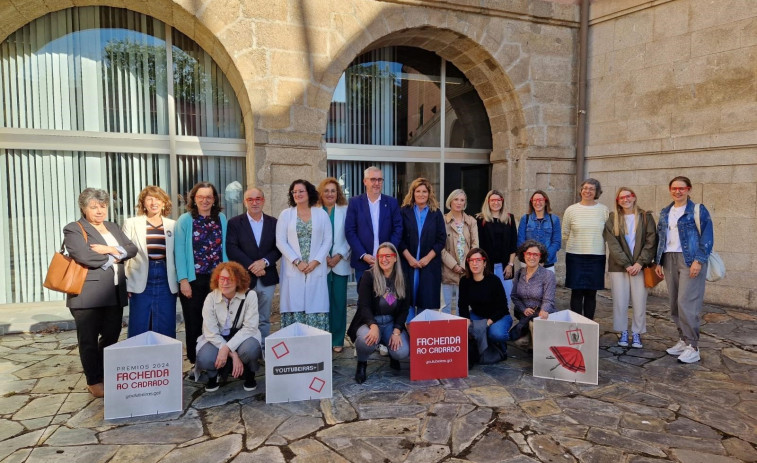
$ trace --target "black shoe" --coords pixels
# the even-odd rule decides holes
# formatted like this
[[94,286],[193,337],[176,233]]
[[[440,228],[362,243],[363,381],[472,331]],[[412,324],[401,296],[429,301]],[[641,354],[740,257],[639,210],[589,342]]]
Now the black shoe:
[[367,362],[363,362],[359,361],[357,363],[357,367],[355,377],[355,381],[359,384],[361,384],[365,382],[367,376],[366,371],[367,366]]
[[399,360],[398,360],[391,358],[390,361],[389,365],[391,369],[399,371],[400,369],[401,371],[401,366]]
[[205,391],[208,392],[214,392],[218,390],[219,389],[218,376],[210,377],[205,387]]
[[245,368],[244,375],[244,382],[243,384],[244,390],[249,392],[255,390],[257,386],[257,383],[255,379],[255,372]]

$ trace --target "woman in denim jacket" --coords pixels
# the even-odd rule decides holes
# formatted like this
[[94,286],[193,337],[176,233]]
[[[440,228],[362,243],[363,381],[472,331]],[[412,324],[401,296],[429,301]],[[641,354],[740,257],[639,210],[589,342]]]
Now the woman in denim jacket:
[[555,269],[554,266],[557,260],[557,253],[561,247],[562,243],[561,236],[561,226],[559,217],[551,213],[550,200],[546,193],[541,190],[536,190],[532,195],[529,201],[529,213],[522,216],[518,228],[517,247],[519,247],[527,240],[534,240],[544,245],[547,250],[547,255],[546,260],[543,266],[554,273]]
[[680,339],[675,345],[667,350],[668,354],[678,356],[679,361],[685,363],[693,363],[701,360],[698,348],[700,315],[704,294],[708,259],[713,247],[713,227],[709,212],[702,204],[699,208],[700,233],[695,222],[695,203],[691,201],[688,195],[692,186],[691,182],[687,177],[677,176],[670,181],[669,188],[673,202],[661,210],[657,229],[659,238],[655,262],[657,263],[656,272],[660,277],[666,277],[672,319],[676,323]]

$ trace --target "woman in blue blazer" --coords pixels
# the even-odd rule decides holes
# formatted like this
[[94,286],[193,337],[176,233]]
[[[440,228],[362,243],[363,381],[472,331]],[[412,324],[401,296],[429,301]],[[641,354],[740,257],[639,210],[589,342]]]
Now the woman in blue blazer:
[[447,236],[444,219],[430,181],[424,178],[418,178],[412,182],[401,208],[401,215],[403,223],[403,231],[399,251],[403,256],[402,265],[409,294],[410,305],[408,320],[412,319],[417,313],[426,309],[439,309],[442,269],[441,252],[445,245]]

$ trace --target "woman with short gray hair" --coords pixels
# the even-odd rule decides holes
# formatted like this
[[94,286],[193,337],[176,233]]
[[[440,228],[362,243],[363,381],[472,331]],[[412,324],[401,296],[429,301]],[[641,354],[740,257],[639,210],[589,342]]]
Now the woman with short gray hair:
[[604,228],[609,215],[609,209],[597,201],[602,193],[601,185],[598,180],[590,178],[581,183],[579,191],[581,198],[580,202],[573,204],[566,209],[563,218],[562,240],[566,249],[566,273],[565,286],[572,289],[570,305],[571,310],[593,320],[596,307],[596,291],[604,288],[605,254]]
[[73,260],[89,269],[80,295],[67,295],[66,304],[73,316],[76,324],[79,353],[90,393],[96,397],[104,397],[103,380],[104,376],[103,355],[104,348],[117,342],[120,334],[124,307],[128,302],[125,273],[123,266],[124,261],[136,255],[137,249],[116,224],[107,220],[110,199],[108,193],[102,189],[87,188],[79,195],[78,202],[82,215],[78,221],[70,223],[64,227],[64,245]]

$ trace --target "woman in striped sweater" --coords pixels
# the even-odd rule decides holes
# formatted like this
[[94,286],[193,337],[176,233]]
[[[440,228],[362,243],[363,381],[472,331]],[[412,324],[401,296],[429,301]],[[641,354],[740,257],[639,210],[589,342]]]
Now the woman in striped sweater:
[[603,235],[604,227],[609,215],[609,209],[596,201],[602,194],[601,184],[597,179],[589,178],[582,183],[580,187],[581,201],[568,207],[565,212],[563,217],[562,240],[565,244],[566,254],[566,273],[565,286],[572,289],[570,305],[570,309],[593,320],[596,306],[596,291],[604,288],[605,258],[605,243]]

